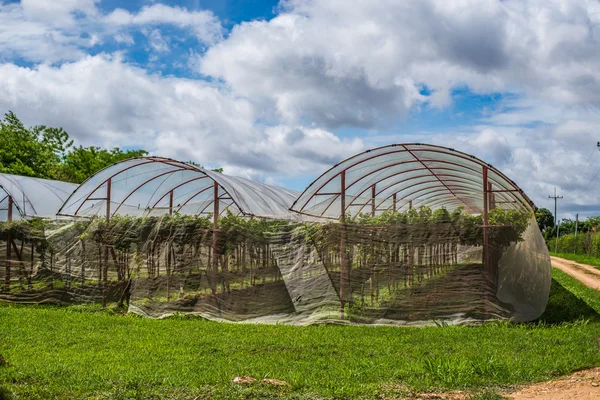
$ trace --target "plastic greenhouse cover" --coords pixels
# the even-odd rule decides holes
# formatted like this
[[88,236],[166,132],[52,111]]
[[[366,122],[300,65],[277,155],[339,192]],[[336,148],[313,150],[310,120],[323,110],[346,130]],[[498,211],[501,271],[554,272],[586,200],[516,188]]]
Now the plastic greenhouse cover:
[[148,215],[159,215],[175,211],[182,214],[205,214],[212,213],[214,209],[214,184],[218,183],[219,213],[230,211],[235,214],[274,218],[292,217],[289,208],[299,193],[297,192],[204,169],[185,163],[169,159],[156,157],[147,157],[128,160],[112,165],[89,178],[71,195],[60,210],[60,215],[78,216],[104,215],[107,211],[106,203],[109,193],[108,183],[110,182],[110,204],[108,211],[112,216],[116,214],[137,216]]
[[376,203],[376,214],[393,209],[395,195],[396,210],[405,210],[411,206],[417,207],[422,205],[434,208],[444,207],[450,210],[461,207],[474,214],[482,213],[483,195],[483,169],[487,168],[491,192],[498,207],[505,209],[533,208],[533,204],[513,182],[492,166],[470,155],[444,147],[422,144],[398,144],[378,148],[361,153],[339,163],[315,180],[300,196],[294,203],[292,210],[308,215],[338,219],[341,214],[341,177],[343,172],[345,181],[345,200],[346,212],[354,213],[371,211],[371,201]]
[[13,219],[37,217],[40,218],[55,218],[58,210],[69,196],[79,185],[71,183],[0,173],[0,180],[0,221],[7,220],[8,194],[12,197],[16,211],[13,209]]
[[[155,318],[181,312],[221,321],[302,324],[323,323],[412,325],[474,323],[491,319],[534,320],[542,314],[547,303],[551,279],[550,255],[533,214],[533,205],[516,185],[493,167],[467,154],[431,145],[412,144],[387,146],[356,155],[323,174],[301,195],[295,192],[207,170],[165,158],[149,157],[123,161],[93,175],[69,197],[60,213],[73,216],[108,215],[151,216],[155,218],[97,218],[44,222],[38,232],[24,223],[8,241],[0,240],[0,280],[0,301],[65,303],[128,303],[130,311]],[[337,219],[343,202],[348,213],[363,214],[359,220],[325,221],[321,216]],[[218,208],[219,213],[233,212],[214,221],[204,217]],[[484,190],[484,170],[491,185]],[[487,198],[488,216],[481,215]],[[395,207],[398,213],[382,213]]]

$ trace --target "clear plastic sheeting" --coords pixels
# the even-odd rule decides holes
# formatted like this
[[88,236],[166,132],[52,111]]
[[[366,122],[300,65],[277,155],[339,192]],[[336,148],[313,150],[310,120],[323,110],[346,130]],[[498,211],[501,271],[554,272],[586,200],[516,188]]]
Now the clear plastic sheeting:
[[[361,213],[371,213],[378,215],[387,211],[404,211],[412,207],[427,206],[434,209],[443,207],[449,210],[461,207],[474,214],[483,212],[483,171],[487,168],[488,174],[486,181],[498,207],[507,209],[532,208],[533,204],[515,184],[492,166],[470,155],[445,147],[423,144],[398,144],[378,148],[361,153],[337,164],[314,181],[293,204],[292,210],[312,216],[339,219],[342,214],[349,214],[355,216]],[[340,211],[344,203],[344,212]]]
[[8,221],[9,209],[10,204],[12,209],[11,215],[14,220],[25,218],[55,218],[58,211],[64,202],[69,196],[79,185],[65,182],[22,176],[0,173],[0,221]]
[[229,212],[238,215],[278,218],[290,217],[289,207],[298,194],[293,191],[203,169],[186,163],[159,157],[147,157],[127,160],[113,165],[101,171],[88,179],[73,193],[60,210],[61,215],[85,217],[98,216],[105,216],[109,218],[115,215],[139,216],[156,216],[168,213],[175,213],[191,215],[225,214]]
[[477,323],[489,320],[533,321],[540,316],[547,305],[552,271],[548,251],[534,217],[534,206],[513,182],[485,162],[453,150],[430,145],[408,144],[389,146],[365,152],[340,163],[313,182],[302,194],[214,172],[172,160],[154,157],[127,160],[103,170],[83,183],[64,204],[60,214],[82,217],[72,221],[47,221],[40,225],[25,223],[1,226],[0,241],[7,256],[0,264],[1,301],[69,303],[127,304],[130,311],[155,318],[182,312],[220,321],[300,324],[324,323],[409,325]]
[[[305,324],[329,322],[359,324],[413,325],[471,323],[497,319],[532,320],[542,315],[546,304],[551,276],[549,257],[534,219],[528,213],[506,213],[484,229],[479,216],[470,216],[462,211],[433,214],[423,208],[376,219],[347,224],[298,222],[239,218],[232,215],[221,218],[216,230],[208,217],[171,215],[144,218],[116,217],[109,222],[102,218],[66,224],[54,222],[46,226],[43,235],[14,233],[19,254],[0,267],[3,288],[0,300],[14,302],[39,302],[65,304],[95,302],[109,305],[121,302],[130,306],[130,310],[145,316],[158,317],[179,313],[193,314],[214,320],[247,322]],[[483,246],[486,233],[490,242]]]

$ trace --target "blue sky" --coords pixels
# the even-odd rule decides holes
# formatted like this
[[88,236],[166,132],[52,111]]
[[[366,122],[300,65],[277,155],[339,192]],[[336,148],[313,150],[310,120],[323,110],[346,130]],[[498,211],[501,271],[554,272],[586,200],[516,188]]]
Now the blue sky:
[[349,8],[346,1],[289,0],[285,1],[197,0],[54,0],[0,1],[0,109],[15,111],[26,123],[63,126],[79,144],[147,148],[153,153],[223,167],[230,173],[302,190],[304,186],[334,163],[366,149],[395,142],[426,142],[449,146],[475,155],[506,171],[540,206],[550,206],[547,196],[555,186],[566,195],[563,204],[566,215],[594,212],[600,188],[586,171],[600,169],[600,158],[588,157],[598,138],[600,93],[600,5],[582,0],[460,2],[412,1],[389,3],[358,0]]

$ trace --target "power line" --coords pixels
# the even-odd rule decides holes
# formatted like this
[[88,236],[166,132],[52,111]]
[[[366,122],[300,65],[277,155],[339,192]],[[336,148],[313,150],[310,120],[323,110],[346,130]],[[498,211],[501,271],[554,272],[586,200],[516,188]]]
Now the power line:
[[586,169],[586,174],[585,172],[584,179],[588,175],[591,169],[590,166],[591,166],[590,161],[592,157],[595,153],[595,149],[592,149],[589,156],[588,156],[585,167]]
[[[594,175],[590,180],[587,185],[585,191],[587,191],[590,187],[595,178],[597,177],[600,172],[600,168],[599,168]],[[598,142],[596,146],[598,149],[599,151],[600,149],[600,142]],[[587,171],[586,174],[584,177],[584,179],[586,175],[587,177]],[[593,153],[593,150],[592,151]],[[588,160],[589,162],[589,159]]]

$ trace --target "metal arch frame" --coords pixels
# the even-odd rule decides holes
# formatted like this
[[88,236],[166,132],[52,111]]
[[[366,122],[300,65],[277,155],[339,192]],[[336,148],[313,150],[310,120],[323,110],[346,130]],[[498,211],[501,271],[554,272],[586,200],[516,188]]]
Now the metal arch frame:
[[[387,175],[365,187],[360,193],[353,195],[354,199],[347,205],[346,210],[350,207],[354,205],[354,201],[358,198],[373,186],[392,177],[415,171],[436,170],[441,170],[452,171],[469,176],[467,171],[477,172],[476,170],[463,165],[446,161],[442,162],[467,170],[466,172],[459,169],[445,167],[428,167],[414,168],[396,172],[390,175]],[[368,176],[389,167],[410,163],[418,162],[415,160],[407,160],[400,162],[391,164],[385,167],[379,168],[364,175],[346,187],[346,189]],[[419,177],[435,177],[431,174],[414,176],[388,185],[379,191],[378,194],[394,186]],[[314,196],[325,195],[335,196],[327,207],[322,211],[323,215],[335,201],[339,197],[340,193],[315,193]],[[470,180],[462,176],[450,174],[443,174],[443,175],[461,179],[472,184],[476,187],[481,183],[477,180]],[[494,181],[498,186],[505,187],[507,186],[501,185]],[[433,161],[440,162],[436,160],[422,160],[425,161]],[[311,198],[309,198],[306,203],[310,202]],[[388,196],[384,201],[390,197]],[[440,173],[438,176],[442,176]]]
[[[424,166],[421,168],[414,168],[394,173],[395,174],[387,175],[386,177],[373,183],[379,183],[381,181],[400,174],[420,170],[434,170],[443,169],[460,173],[464,173],[465,175],[469,175],[469,171],[473,172],[478,173],[477,169],[471,168],[467,166],[449,161],[444,160],[440,160],[426,159],[420,163]],[[379,168],[364,175],[355,181],[350,185],[346,187],[346,189],[368,176],[374,173],[394,166],[401,165],[409,163],[420,162],[416,160],[410,160],[406,161],[395,163],[390,164],[384,167]],[[462,171],[458,169],[453,168],[441,167],[431,167],[425,166],[422,162],[436,162],[450,165],[467,170],[468,171]],[[506,187],[497,182],[495,183],[500,186]],[[478,181],[474,181],[474,183],[479,183]],[[427,176],[433,176],[431,174]],[[415,177],[409,178],[414,179]]]
[[[56,215],[77,217],[77,214],[85,202],[91,199],[90,198],[102,185],[107,184],[112,180],[112,178],[126,171],[140,166],[157,162],[163,162],[160,157],[136,157],[124,160],[117,163],[107,166],[89,177],[83,182],[79,186],[65,201]],[[124,168],[113,174],[106,179],[102,181],[91,191],[88,194],[73,214],[63,214],[62,212],[64,207],[71,199],[78,189],[82,187],[89,181],[96,176],[109,169],[119,164],[129,162],[135,160],[140,160],[141,162]],[[172,165],[170,162],[177,161],[165,158],[164,160],[171,161],[164,164]]]
[[[17,209],[22,218],[26,218],[27,214],[25,210],[21,208],[18,204],[18,202],[14,201],[15,198],[13,194],[6,189],[3,185],[0,185],[0,189],[4,191],[12,201],[12,205]],[[19,188],[22,196],[23,196],[23,204],[25,207],[25,198],[29,203],[33,210],[34,214],[37,213],[33,204],[25,192],[23,188],[18,182],[13,180],[8,177],[4,177]]]
[[25,218],[19,206],[15,203],[11,194],[1,185],[0,184],[0,189],[7,195],[5,196],[0,200],[0,204],[1,203],[8,199],[8,205],[6,209],[8,214],[8,218],[7,221],[10,222],[12,221],[12,207],[14,206],[21,216],[23,218]]
[[[431,180],[427,181],[421,181],[407,186],[402,188],[402,190],[394,192],[387,197],[378,204],[373,208],[377,209],[388,199],[394,195],[417,186],[433,183],[437,182],[437,180]],[[401,198],[395,200],[401,201],[411,197],[411,196],[424,190],[439,187],[439,185],[431,185],[424,188],[421,188],[408,194]],[[452,187],[468,190],[469,188],[468,186],[456,185],[452,185]],[[357,198],[360,198],[360,194],[352,200],[346,207],[346,213],[348,209]],[[368,199],[372,201],[378,198],[375,196]],[[364,204],[358,212],[361,212],[366,204]],[[412,200],[416,200],[418,198],[412,198]],[[371,186],[372,189],[375,186]],[[363,191],[361,194],[365,192]],[[431,177],[431,175],[428,176]]]
[[[393,177],[407,173],[418,171],[433,170],[438,170],[451,171],[469,176],[467,172],[457,169],[444,166],[442,167],[430,167],[414,168],[393,173],[394,174],[387,175],[376,181],[370,185],[375,185]],[[431,173],[426,175],[421,175],[413,176],[403,180],[397,181],[384,187],[384,188],[379,190],[377,194],[380,194],[386,190],[396,185],[398,185],[406,181],[418,178],[425,177],[432,177]],[[456,178],[464,179],[465,182],[469,182],[478,187],[480,183],[478,180],[471,180],[465,177],[455,174],[436,174],[439,176],[446,176]],[[366,186],[365,189],[355,196],[360,197],[363,193],[369,189],[369,186]],[[468,170],[475,171],[471,169],[460,165],[460,168],[464,168]],[[315,193],[315,195],[319,195],[319,193]],[[458,166],[458,164],[452,163],[454,164]]]
[[[499,180],[493,179],[496,185],[505,189],[516,200],[532,210],[536,209],[535,205],[515,183],[494,167],[475,157],[447,147],[417,143],[413,144],[396,144],[380,147],[357,154],[335,165],[322,174],[305,189],[291,206],[290,210],[303,214],[322,218],[337,219],[323,215],[340,195],[345,197],[345,191],[349,186],[341,187],[340,193],[329,193],[334,197],[329,205],[318,216],[304,211],[309,202],[316,196],[322,194],[318,192],[337,177],[344,175],[343,181],[345,181],[345,172],[355,166],[386,155],[407,152],[413,156],[416,160],[406,160],[381,167],[362,176],[351,184],[352,185],[375,172],[396,165],[405,164],[411,162],[420,162],[426,169],[433,168],[424,164],[424,162],[435,162],[447,164],[452,164],[452,162],[440,159],[422,159],[414,153],[420,152],[425,153],[437,153],[459,158],[470,162],[492,172],[498,176]],[[350,163],[329,177],[314,190],[310,190],[317,182],[345,163]],[[353,162],[357,158],[375,150],[384,150],[372,156]],[[476,173],[481,176],[481,172],[462,164],[453,163],[462,168]],[[309,195],[300,208],[296,208],[298,203],[305,195]],[[508,190],[506,185],[513,188],[515,190]],[[368,190],[369,186],[361,192]],[[488,194],[485,190],[484,197]],[[487,183],[492,179],[486,179]],[[465,204],[470,208],[473,206]],[[432,172],[432,176],[437,176]],[[458,196],[454,196],[459,200]]]
[[415,158],[417,160],[435,177],[437,181],[443,185],[446,189],[460,201],[468,208],[472,211],[472,209],[471,205],[467,204],[463,199],[455,195],[455,194],[449,186],[443,181],[431,170],[429,166],[428,166],[411,151],[407,149],[405,145],[401,146],[410,153],[409,154]]
[[[384,187],[383,189],[378,189],[371,197],[371,199],[376,199],[383,192],[396,186],[414,179],[421,178],[432,178],[432,175],[417,175],[404,180],[397,181]],[[444,182],[457,182],[471,185],[475,188],[478,186],[476,182],[473,182],[465,178],[459,176],[448,174],[437,175],[440,176],[447,176],[454,179],[445,179]],[[426,180],[424,181],[420,181],[411,185],[402,187],[401,190],[394,191],[381,201],[380,205],[392,196],[410,188],[427,183],[437,182],[437,180]],[[351,206],[357,198],[360,198],[369,188],[373,188],[382,181],[402,173],[397,173],[386,177],[381,180],[374,183],[369,187],[367,187],[362,191],[348,204],[347,208]],[[404,172],[413,172],[411,170]]]
[[[127,200],[136,192],[144,186],[153,181],[163,176],[172,174],[181,171],[188,170],[184,168],[180,168],[161,173],[150,178],[145,181],[132,190],[127,195],[119,204],[111,214],[113,217],[119,209],[125,202]],[[165,196],[171,192],[172,191],[166,191]]]
[[[423,181],[425,182],[420,182],[406,187],[404,187],[399,191],[394,192],[389,194],[387,197],[383,198],[377,208],[380,206],[391,197],[407,189],[412,187],[417,186],[426,182],[431,183],[436,181]],[[465,182],[460,180],[453,179],[449,179],[445,181],[448,182],[458,182],[467,184],[472,185],[470,184],[476,185],[472,182],[468,181]],[[496,193],[503,193],[512,192],[512,190],[491,190],[491,192]],[[380,193],[386,190],[390,187],[394,187],[390,185],[390,186],[380,191]],[[474,191],[475,195],[476,194],[480,192],[476,191]],[[476,188],[472,188],[474,189],[476,190]],[[402,182],[397,183],[398,184]],[[395,183],[394,186],[396,185]]]
[[[428,167],[422,163],[425,162],[437,162],[454,165],[473,172],[478,173],[477,170],[464,165],[445,160],[439,160],[433,159],[421,160],[417,158],[411,152],[411,155],[416,158],[413,160],[404,160],[400,162],[389,164],[383,167],[378,168],[362,176],[346,187],[346,189],[355,184],[367,176],[390,167],[409,163],[420,162],[426,170]],[[409,150],[397,150],[395,151],[382,153],[365,159],[359,162],[346,167],[343,171],[345,171],[363,162],[383,156],[396,153],[401,153]],[[337,176],[340,174],[338,173],[322,184],[313,195],[317,195],[319,190],[320,190]],[[309,198],[298,212],[301,212],[311,199]],[[413,149],[413,151],[434,151],[430,149]],[[455,154],[440,151],[436,151],[441,153],[456,156]],[[507,183],[517,188],[512,181],[508,180]],[[310,185],[297,200],[299,200],[306,192],[311,185]],[[314,182],[318,181],[323,175],[327,174],[327,172],[318,177]],[[493,172],[497,172],[498,176],[502,177],[502,174],[498,170]],[[521,189],[517,190],[523,195]],[[366,154],[370,150],[360,154]],[[403,145],[393,145],[396,146],[401,146],[406,147]],[[292,209],[297,202],[296,201],[292,207]],[[506,187],[503,185],[499,184],[499,186]],[[466,157],[459,157],[464,159]]]
[[[452,185],[450,190],[449,186],[440,187],[436,185],[434,186],[428,186],[414,191],[397,200],[398,201],[408,200],[417,201],[421,197],[428,194],[432,193],[436,193],[445,191],[449,191],[451,195],[455,195],[453,191],[459,192],[465,191],[462,193],[471,193],[468,187],[463,187],[459,185]],[[431,189],[436,189],[426,193],[420,193],[427,190]],[[367,203],[365,203],[358,212],[360,213]],[[412,197],[419,192],[419,196]],[[374,209],[378,209],[378,206],[375,206]],[[381,206],[382,202],[378,205]]]
[[[477,183],[467,179],[461,176],[450,174],[438,174],[438,176],[447,177],[452,179],[446,179],[446,181],[459,181],[471,184],[475,186]],[[381,195],[381,194],[389,189],[391,189],[409,179],[404,180],[396,181],[383,187],[384,188],[378,188],[377,195]],[[431,175],[418,175],[410,178],[411,179],[424,178],[431,177]],[[390,176],[385,179],[392,178],[394,176]],[[382,183],[381,182],[376,183]]]
[[[110,189],[112,178],[113,178],[128,170],[144,165],[154,163],[160,163],[173,166],[179,169],[168,172],[171,173],[186,170],[195,171],[210,179],[223,190],[241,212],[244,215],[251,215],[243,210],[237,203],[226,188],[211,176],[201,169],[193,165],[183,162],[168,158],[158,157],[153,156],[151,157],[136,157],[124,160],[106,167],[86,179],[79,187],[81,187],[94,177],[110,168],[122,163],[130,162],[134,160],[140,160],[140,162],[126,167],[117,171],[103,180],[92,189],[86,196],[73,214],[64,214],[63,209],[77,191],[77,189],[67,198],[56,215],[78,217],[78,213],[85,203],[90,200],[92,195],[101,187],[107,183],[107,197],[102,199],[107,201],[107,220],[115,213],[110,213]],[[130,196],[141,187],[156,177],[153,177],[131,192],[128,196]],[[165,195],[169,193],[169,190]],[[166,175],[167,173],[161,174]]]
[[175,186],[168,191],[159,198],[154,204],[151,208],[153,209],[157,207],[158,203],[165,198],[168,194],[173,192],[180,187],[186,185],[191,182],[207,178],[211,179],[207,176],[205,175],[203,176],[199,176],[183,182]]
[[[215,183],[213,183],[196,192],[186,200],[183,204],[179,205],[178,204],[178,208],[177,212],[178,212],[189,203],[192,199],[196,197],[202,193],[212,188],[213,188],[214,184]],[[208,208],[209,203],[199,214],[202,214],[204,211],[204,209]]]

